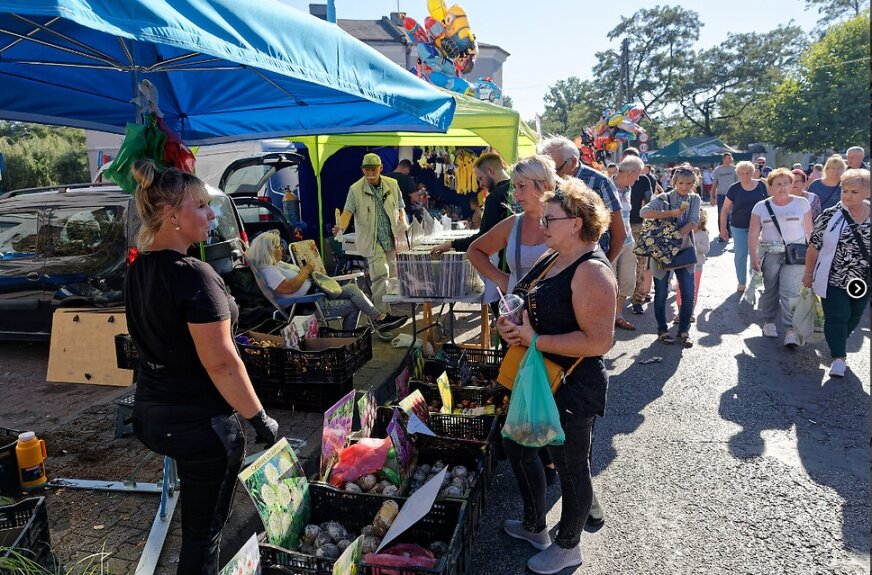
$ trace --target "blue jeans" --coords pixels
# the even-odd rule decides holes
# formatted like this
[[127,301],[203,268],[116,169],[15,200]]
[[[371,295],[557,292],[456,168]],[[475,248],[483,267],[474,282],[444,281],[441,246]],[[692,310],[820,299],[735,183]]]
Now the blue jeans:
[[380,312],[355,283],[347,283],[342,286],[342,297],[333,300],[327,299],[322,303],[322,307],[327,316],[342,317],[343,321],[343,330],[349,331],[356,330],[358,318],[358,311],[363,313],[374,321],[378,318]]
[[[717,206],[718,222],[720,222],[723,205],[726,198],[726,194],[717,194]],[[727,229],[729,235],[731,228],[731,222],[730,213],[727,216]]]
[[734,263],[738,284],[743,285],[747,285],[747,276],[750,268],[748,240],[749,230],[745,228],[731,227],[732,232],[734,253]]
[[[687,333],[690,327],[690,319],[693,313],[694,303],[694,266],[674,270],[681,294],[681,305],[679,309],[679,319],[678,334]],[[671,271],[659,279],[655,276],[654,281],[655,293],[654,302],[654,310],[658,334],[667,332],[668,328],[666,320],[666,301],[668,296]]]

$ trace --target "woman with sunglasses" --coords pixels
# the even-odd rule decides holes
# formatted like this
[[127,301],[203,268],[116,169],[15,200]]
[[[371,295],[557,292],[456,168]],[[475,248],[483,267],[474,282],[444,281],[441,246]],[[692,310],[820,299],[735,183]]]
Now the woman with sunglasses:
[[720,238],[725,241],[731,232],[734,242],[734,265],[738,282],[737,291],[741,293],[745,291],[747,283],[748,265],[748,237],[752,210],[757,203],[767,198],[767,190],[765,182],[753,177],[756,169],[750,161],[741,161],[736,166],[735,170],[738,181],[729,187],[720,215]]
[[607,258],[597,244],[600,235],[608,228],[610,216],[599,196],[576,178],[558,179],[556,190],[542,192],[543,209],[540,224],[549,250],[517,284],[513,292],[525,300],[522,324],[517,326],[500,316],[497,323],[499,332],[510,345],[530,346],[534,339],[537,349],[569,372],[554,396],[560,415],[560,423],[566,436],[564,445],[547,447],[560,476],[562,507],[557,537],[552,544],[546,523],[546,484],[542,467],[537,460],[538,449],[524,447],[510,441],[503,442],[517,479],[523,502],[523,520],[506,520],[503,527],[510,536],[527,541],[540,551],[527,562],[528,568],[535,573],[550,574],[582,563],[580,536],[591,508],[593,495],[588,456],[590,450],[591,430],[596,415],[603,416],[608,378],[602,356],[612,347],[617,290],[616,279]]
[[790,172],[793,174],[793,182],[791,191],[791,195],[798,197],[804,197],[809,203],[811,207],[812,221],[816,220],[822,211],[820,199],[815,193],[806,190],[807,182],[807,177],[805,173],[802,169],[794,169]]
[[[645,219],[672,219],[682,237],[681,249],[694,245],[691,233],[699,225],[701,204],[700,196],[693,191],[697,184],[697,178],[692,168],[683,166],[675,169],[672,180],[673,190],[653,197],[649,203],[640,210],[641,217]],[[681,294],[677,339],[687,348],[692,347],[693,343],[689,335],[689,331],[694,302],[694,264],[674,270]],[[666,344],[673,344],[676,339],[669,334],[666,319],[666,302],[669,292],[670,270],[660,269],[653,257],[650,261],[655,288],[654,309],[658,332],[658,340]]]

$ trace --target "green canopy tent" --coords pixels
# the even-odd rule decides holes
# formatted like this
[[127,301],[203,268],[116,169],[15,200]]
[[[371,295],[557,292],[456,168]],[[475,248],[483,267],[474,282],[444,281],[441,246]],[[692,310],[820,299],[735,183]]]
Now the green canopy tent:
[[321,172],[328,158],[345,146],[368,146],[372,147],[395,146],[424,146],[491,147],[498,151],[507,162],[514,163],[518,159],[535,153],[538,136],[521,118],[517,111],[453,93],[456,103],[454,118],[446,133],[391,132],[297,136],[287,139],[306,145],[316,178],[317,188],[319,223],[319,239],[323,252],[323,235],[324,223]]
[[655,164],[663,164],[688,162],[692,164],[707,163],[719,164],[724,153],[730,152],[736,161],[751,160],[751,153],[736,150],[726,145],[716,137],[690,137],[676,140],[667,146],[648,155],[648,163]]

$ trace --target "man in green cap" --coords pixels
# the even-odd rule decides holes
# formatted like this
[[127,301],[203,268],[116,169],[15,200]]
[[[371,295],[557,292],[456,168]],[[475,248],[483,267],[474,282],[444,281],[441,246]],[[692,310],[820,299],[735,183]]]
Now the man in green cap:
[[390,305],[383,301],[387,288],[388,277],[397,277],[395,236],[405,231],[404,202],[397,181],[382,175],[382,160],[376,153],[367,153],[364,157],[361,166],[363,177],[351,185],[340,220],[334,228],[334,234],[344,232],[347,228],[353,215],[355,222],[355,250],[367,259],[373,301],[374,305],[388,315],[385,322],[394,325],[406,316],[392,316]]

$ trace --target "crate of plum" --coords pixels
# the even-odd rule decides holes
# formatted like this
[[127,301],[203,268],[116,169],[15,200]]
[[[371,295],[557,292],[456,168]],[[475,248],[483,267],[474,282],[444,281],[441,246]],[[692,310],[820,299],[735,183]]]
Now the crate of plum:
[[330,486],[316,483],[309,485],[310,508],[308,522],[303,528],[298,545],[291,550],[266,543],[260,545],[262,565],[265,569],[278,566],[277,572],[304,575],[321,574],[330,575],[339,556],[360,537],[360,573],[379,573],[378,566],[395,566],[404,558],[412,560],[402,564],[402,573],[418,573],[458,575],[459,558],[463,544],[461,528],[466,510],[464,502],[452,500],[437,500],[425,516],[377,552],[382,540],[397,517],[403,503],[402,499],[337,490]]

